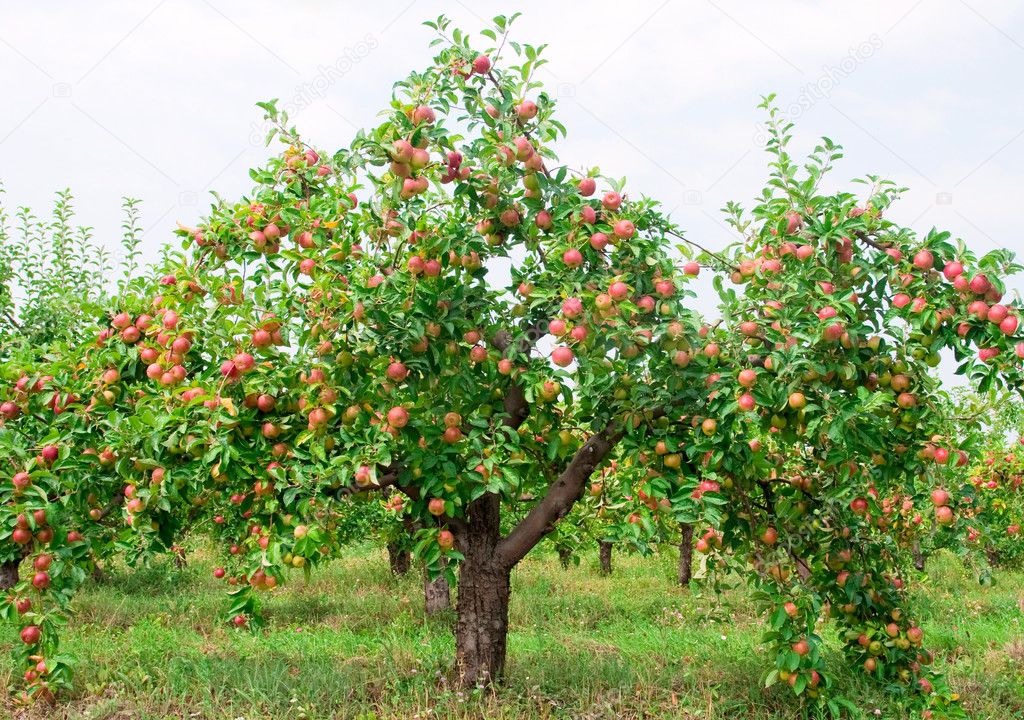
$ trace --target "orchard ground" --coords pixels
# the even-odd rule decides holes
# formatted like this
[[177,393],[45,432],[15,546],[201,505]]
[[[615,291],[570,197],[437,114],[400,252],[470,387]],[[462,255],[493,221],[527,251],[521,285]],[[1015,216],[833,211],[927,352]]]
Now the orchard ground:
[[[764,661],[758,644],[764,626],[742,584],[717,597],[710,591],[673,589],[677,559],[671,547],[652,559],[616,556],[613,577],[599,576],[596,551],[564,571],[553,554],[530,556],[514,573],[508,677],[500,691],[466,695],[446,686],[453,650],[452,617],[425,622],[418,574],[394,579],[380,549],[357,549],[305,582],[299,579],[275,591],[267,604],[268,629],[260,633],[238,632],[215,620],[223,608],[223,585],[211,577],[212,564],[203,548],[192,552],[189,567],[179,571],[169,562],[138,573],[113,567],[107,582],[90,583],[74,602],[76,616],[66,629],[65,649],[80,657],[74,690],[56,706],[19,711],[5,695],[3,716],[28,719],[299,718],[502,718],[762,718],[803,718],[788,688],[761,689]],[[915,586],[925,633],[971,718],[990,720],[1024,717],[1024,573],[997,571],[993,586],[979,586],[975,574],[952,556],[940,554],[928,561],[927,578]],[[906,718],[899,698],[845,665],[836,640],[826,625],[828,671],[834,674],[838,693],[855,700],[865,717]],[[8,652],[17,628],[0,628],[0,685],[13,685],[15,671]]]

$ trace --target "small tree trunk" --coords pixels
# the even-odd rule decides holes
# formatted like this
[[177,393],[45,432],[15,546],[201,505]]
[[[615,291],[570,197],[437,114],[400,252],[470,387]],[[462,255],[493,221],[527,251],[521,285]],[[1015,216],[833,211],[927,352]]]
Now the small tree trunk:
[[990,545],[985,548],[985,555],[991,567],[999,567],[1000,563],[1000,556],[998,550],[993,546]]
[[921,550],[919,542],[914,542],[912,549],[913,564],[916,570],[920,571],[924,571],[925,567],[926,559]]
[[0,590],[9,590],[15,586],[19,580],[19,570],[21,558],[10,560],[0,564]]
[[495,556],[494,550],[500,538],[500,498],[494,494],[486,494],[471,503],[468,509],[466,526],[457,539],[465,559],[461,562],[458,592],[456,634],[456,661],[461,687],[474,687],[499,682],[505,666],[510,596],[510,567],[501,563]]
[[571,561],[572,555],[571,549],[563,547],[558,547],[558,554],[560,563],[563,569],[568,569]]
[[610,575],[612,571],[612,543],[607,541],[600,541],[599,548],[600,569],[601,575]]
[[688,523],[680,523],[681,535],[678,574],[678,580],[681,586],[688,586],[692,578],[693,530],[693,526]]
[[403,576],[409,572],[411,564],[411,554],[398,543],[389,543],[387,546],[388,557],[391,572],[397,576]]
[[446,576],[441,575],[431,581],[425,567],[423,573],[424,597],[425,611],[427,616],[435,616],[449,609],[451,605],[449,584]]

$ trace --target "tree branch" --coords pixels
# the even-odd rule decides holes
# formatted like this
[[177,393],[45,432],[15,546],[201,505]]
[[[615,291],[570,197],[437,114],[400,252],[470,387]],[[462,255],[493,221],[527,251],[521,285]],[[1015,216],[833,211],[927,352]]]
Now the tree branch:
[[558,521],[565,516],[580,497],[587,481],[613,448],[623,434],[610,423],[605,429],[589,438],[577,452],[558,478],[550,487],[545,495],[504,539],[498,543],[495,553],[496,560],[510,570],[546,535],[551,532]]

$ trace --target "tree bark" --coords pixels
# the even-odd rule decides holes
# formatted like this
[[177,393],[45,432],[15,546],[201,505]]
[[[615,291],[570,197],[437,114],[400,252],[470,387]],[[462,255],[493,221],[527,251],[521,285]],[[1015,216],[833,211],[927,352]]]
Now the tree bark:
[[916,570],[920,571],[924,571],[925,568],[926,558],[922,552],[919,543],[915,542],[912,548],[913,564]]
[[994,568],[999,567],[1001,563],[1000,555],[997,549],[993,546],[990,545],[985,548],[985,554],[990,566]]
[[458,592],[458,617],[456,630],[457,663],[462,687],[481,686],[500,681],[505,666],[510,594],[510,572],[494,563],[480,564],[469,560],[461,565]]
[[599,548],[600,569],[601,575],[610,575],[612,571],[612,543],[607,541],[600,541]]
[[21,562],[21,557],[4,562],[0,566],[0,590],[9,590],[15,586],[19,580],[19,570]]
[[402,547],[400,543],[395,542],[387,544],[387,550],[390,569],[393,574],[397,576],[403,576],[409,572],[411,564],[411,556],[409,550]]
[[510,593],[510,565],[500,562],[495,555],[495,549],[500,537],[500,497],[489,493],[472,502],[467,510],[467,523],[459,539],[464,559],[460,565],[458,593],[456,635],[456,658],[460,684],[464,687],[475,687],[500,681],[505,665]]
[[678,574],[678,580],[681,586],[688,586],[692,578],[693,530],[692,524],[686,523],[680,523],[681,535]]
[[424,598],[425,612],[427,616],[432,617],[444,612],[451,607],[450,589],[447,577],[443,575],[431,580],[425,568],[423,574]]
[[559,547],[558,550],[559,561],[563,569],[568,569],[570,563],[572,558],[572,551],[568,548],[563,547]]

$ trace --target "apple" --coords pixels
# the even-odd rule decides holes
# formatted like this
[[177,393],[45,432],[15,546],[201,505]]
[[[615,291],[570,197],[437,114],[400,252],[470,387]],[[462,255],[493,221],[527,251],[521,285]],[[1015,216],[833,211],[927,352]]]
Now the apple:
[[411,119],[414,125],[431,124],[435,121],[436,117],[434,110],[430,107],[425,105],[421,105],[412,110]]
[[404,407],[396,406],[390,409],[387,414],[387,419],[389,424],[392,428],[399,429],[403,428],[409,423],[409,413]]
[[635,230],[634,224],[630,221],[625,219],[621,219],[616,222],[613,227],[613,232],[615,236],[621,239],[628,239],[634,236]]
[[578,268],[583,264],[584,259],[582,253],[578,250],[574,248],[570,248],[563,253],[563,261],[566,266],[573,269]]
[[969,289],[974,293],[978,295],[983,295],[989,292],[992,288],[992,284],[984,274],[977,274],[969,281]]
[[445,501],[440,498],[432,498],[428,503],[428,512],[435,517],[439,517],[445,514]]
[[788,398],[788,403],[791,408],[796,410],[803,409],[807,403],[806,398],[802,392],[792,392]]
[[438,534],[438,544],[441,549],[446,551],[452,549],[454,545],[454,536],[449,530],[441,530]]
[[31,625],[22,629],[20,635],[21,641],[27,645],[33,645],[39,642],[41,635],[41,629],[37,626]]
[[925,271],[931,270],[934,266],[935,259],[933,254],[928,249],[922,249],[915,254],[913,260],[913,265],[920,270]]
[[479,75],[485,75],[491,70],[491,61],[488,56],[481,54],[476,57],[472,62],[472,66],[473,72]]
[[613,212],[618,210],[622,203],[622,197],[617,193],[609,190],[602,198],[602,205],[605,209]]
[[937,507],[945,506],[949,503],[950,495],[945,489],[937,488],[931,492],[930,498],[933,504]]
[[551,356],[553,362],[560,367],[565,367],[571,364],[574,359],[574,353],[570,348],[563,346],[558,346],[553,349]]

